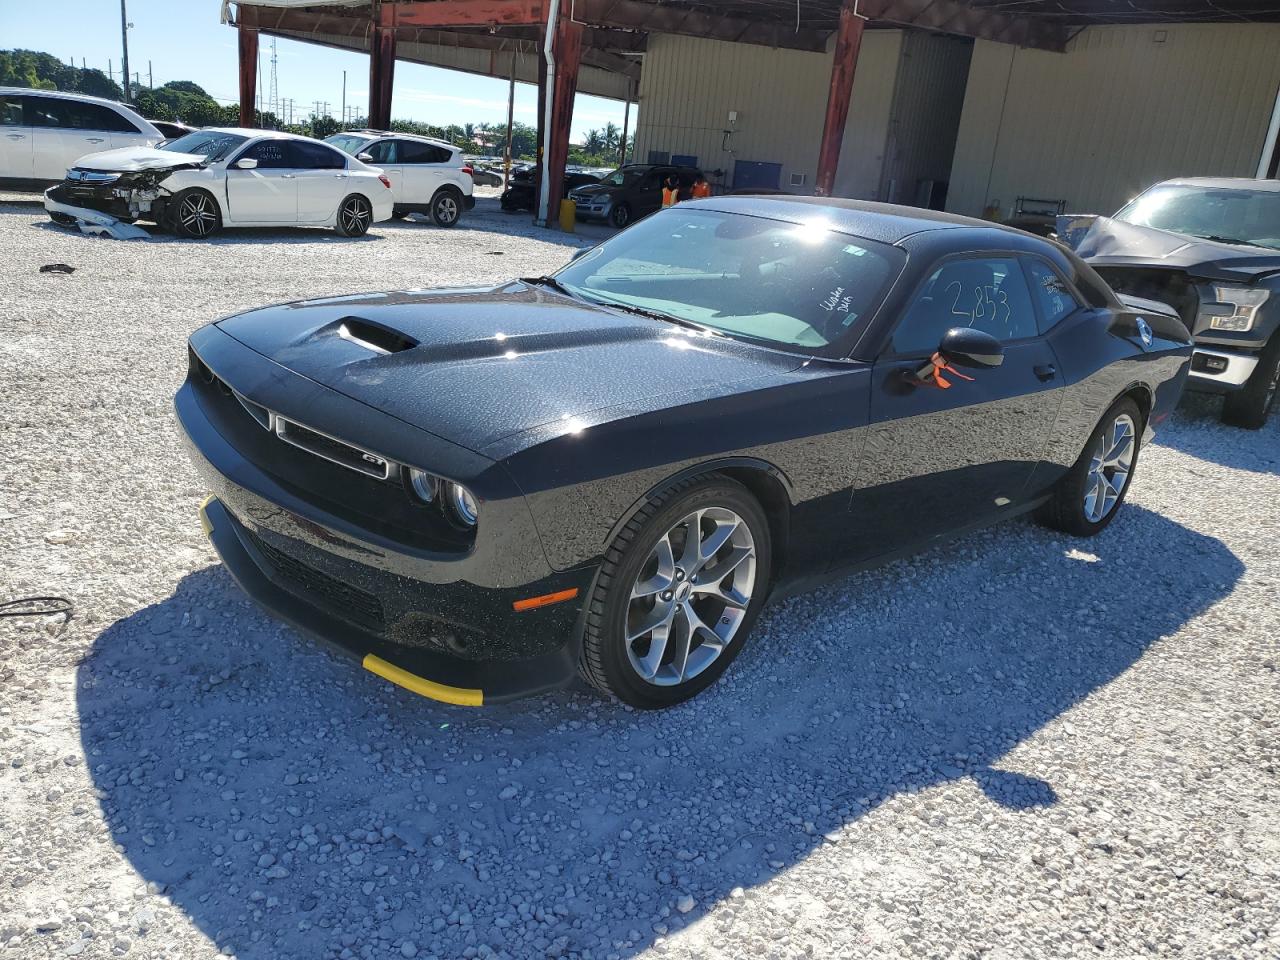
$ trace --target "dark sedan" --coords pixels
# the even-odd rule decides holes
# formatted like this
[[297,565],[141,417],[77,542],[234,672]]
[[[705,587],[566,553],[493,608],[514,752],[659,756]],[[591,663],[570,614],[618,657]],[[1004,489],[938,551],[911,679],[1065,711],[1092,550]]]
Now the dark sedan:
[[741,650],[766,598],[939,543],[973,529],[1034,510],[1052,527],[1083,537],[1103,530],[1120,510],[1145,437],[1176,405],[1192,347],[1182,322],[1153,304],[1120,301],[1085,263],[1051,242],[989,223],[906,208],[853,202],[741,197],[688,202],[635,225],[548,277],[512,281],[497,288],[366,294],[287,304],[220,320],[195,332],[176,408],[193,456],[213,493],[202,512],[206,529],[232,576],[267,609],[357,655],[368,670],[431,698],[478,706],[566,685],[577,675],[636,707],[673,705],[712,684]]

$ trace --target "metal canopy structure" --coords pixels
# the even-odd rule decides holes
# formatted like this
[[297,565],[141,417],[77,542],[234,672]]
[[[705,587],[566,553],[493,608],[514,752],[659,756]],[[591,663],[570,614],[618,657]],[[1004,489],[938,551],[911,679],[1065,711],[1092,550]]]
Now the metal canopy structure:
[[1091,24],[1280,21],[1280,5],[1273,0],[853,0],[371,0],[224,0],[224,19],[239,30],[241,122],[251,126],[256,92],[258,36],[266,34],[370,53],[369,122],[374,127],[388,127],[396,59],[539,84],[540,159],[543,165],[540,220],[554,213],[560,199],[574,96],[578,91],[632,101],[650,33],[664,33],[821,53],[834,50],[831,83],[815,184],[818,194],[830,193],[839,159],[862,33],[867,26],[922,29],[1052,51],[1063,51],[1073,34]]

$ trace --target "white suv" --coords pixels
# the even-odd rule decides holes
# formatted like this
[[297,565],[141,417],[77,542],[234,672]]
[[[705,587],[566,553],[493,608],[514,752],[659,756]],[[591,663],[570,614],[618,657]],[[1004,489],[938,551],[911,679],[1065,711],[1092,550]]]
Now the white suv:
[[127,106],[108,100],[74,93],[6,87],[0,87],[0,187],[23,190],[36,190],[61,182],[69,169],[80,157],[112,148],[135,146],[150,147],[165,139],[162,133]]
[[446,142],[416,135],[367,130],[342,132],[326,138],[325,142],[382,170],[391,182],[394,200],[394,216],[401,219],[414,212],[430,215],[435,224],[442,227],[455,227],[463,212],[474,207],[472,168],[465,164],[460,150]]

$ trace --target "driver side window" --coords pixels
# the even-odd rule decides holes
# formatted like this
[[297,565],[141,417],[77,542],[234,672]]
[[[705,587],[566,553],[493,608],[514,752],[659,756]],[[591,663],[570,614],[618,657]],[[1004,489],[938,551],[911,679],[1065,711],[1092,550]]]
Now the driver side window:
[[1022,269],[1014,258],[957,258],[944,261],[929,277],[892,334],[892,350],[899,355],[928,354],[936,350],[945,332],[954,327],[971,327],[990,334],[1003,343],[1037,335],[1036,316]]

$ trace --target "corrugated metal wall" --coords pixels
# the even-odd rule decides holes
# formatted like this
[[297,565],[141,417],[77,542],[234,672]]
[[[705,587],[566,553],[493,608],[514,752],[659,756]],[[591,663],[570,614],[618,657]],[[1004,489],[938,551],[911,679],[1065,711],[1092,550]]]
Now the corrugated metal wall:
[[908,32],[905,36],[890,120],[878,197],[889,202],[927,205],[927,198],[918,198],[917,188],[921,181],[947,181],[950,175],[973,44],[971,40],[936,33]]
[[[724,169],[724,184],[731,184],[734,158],[783,164],[781,188],[806,193],[812,189],[829,85],[832,55],[651,33],[640,86],[640,119],[636,134],[636,162],[645,162],[652,151],[696,156],[704,170]],[[902,35],[900,31],[868,31],[863,40],[836,189],[840,195],[873,196],[878,188],[885,136]],[[731,137],[725,138],[730,110],[739,114]],[[790,187],[792,173],[805,175],[804,187]]]
[[1065,200],[1071,211],[1110,213],[1150,184],[1170,177],[1196,175],[1253,176],[1280,81],[1280,24],[1186,24],[1088,27],[1074,39],[1064,55],[981,41],[975,44],[952,173],[948,210],[979,216],[988,203],[1000,200],[1000,216],[1009,216],[1018,195]]

